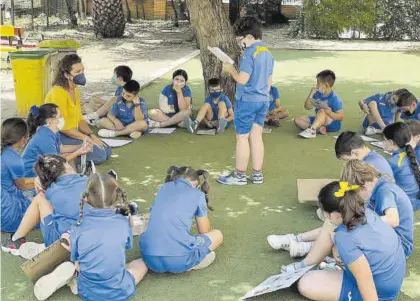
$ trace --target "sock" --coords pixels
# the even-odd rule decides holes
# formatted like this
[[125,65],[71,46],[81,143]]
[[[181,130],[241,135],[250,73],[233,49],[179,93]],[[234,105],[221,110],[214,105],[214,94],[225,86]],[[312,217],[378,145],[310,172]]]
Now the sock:
[[302,269],[306,267],[306,265],[303,260],[300,262],[300,268]]
[[259,171],[254,170],[252,171],[253,175],[262,175],[262,171],[261,170]]
[[296,237],[297,242],[303,242],[302,239],[301,234],[298,234],[294,237]]
[[242,171],[236,170],[237,175],[241,177],[245,177],[246,176],[246,172],[244,171]]
[[12,236],[12,241],[14,242],[22,238],[22,237],[17,236],[15,232]]

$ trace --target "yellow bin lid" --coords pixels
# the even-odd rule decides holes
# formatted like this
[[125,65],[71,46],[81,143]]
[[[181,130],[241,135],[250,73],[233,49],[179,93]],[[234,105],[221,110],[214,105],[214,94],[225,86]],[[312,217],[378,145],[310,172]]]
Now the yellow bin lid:
[[80,44],[77,41],[69,39],[63,39],[61,40],[45,40],[40,42],[37,46],[37,47],[42,48],[52,48],[59,49],[72,48],[76,48],[74,49],[80,48]]

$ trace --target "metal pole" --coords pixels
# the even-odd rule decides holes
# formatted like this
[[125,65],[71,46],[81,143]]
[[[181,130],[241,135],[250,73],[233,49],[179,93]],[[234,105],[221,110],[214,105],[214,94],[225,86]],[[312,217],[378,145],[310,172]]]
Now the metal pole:
[[35,14],[34,9],[34,0],[31,0],[31,20],[32,30],[34,30],[34,12]]
[[48,29],[49,25],[49,15],[50,13],[49,0],[46,0],[46,20],[47,24],[46,26]]
[[11,0],[11,10],[12,24],[14,27],[15,23],[15,11],[14,0]]

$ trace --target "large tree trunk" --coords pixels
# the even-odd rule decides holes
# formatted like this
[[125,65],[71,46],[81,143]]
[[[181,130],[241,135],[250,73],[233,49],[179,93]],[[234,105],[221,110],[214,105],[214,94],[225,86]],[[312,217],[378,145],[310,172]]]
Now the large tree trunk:
[[123,10],[122,1],[108,0],[93,0],[93,18],[94,30],[95,34],[100,36],[104,38],[119,38],[123,36],[125,28],[126,23],[126,19]]
[[[76,13],[73,8],[73,1],[69,0],[66,0],[66,3],[69,16],[71,23],[72,26],[75,27],[78,25],[76,14]],[[47,12],[48,16],[49,16],[49,11],[48,14]]]
[[[222,0],[187,0],[190,17],[190,21],[196,32],[200,48],[201,60],[207,95],[207,80],[213,77],[221,78],[221,71],[222,63],[212,54],[208,51],[207,46],[218,47],[225,52],[234,60],[238,62],[240,54],[240,50],[237,44],[227,15],[223,7]],[[227,77],[223,75],[222,80],[224,92],[234,103],[235,100],[235,93],[236,83],[231,77]]]
[[129,5],[128,0],[125,0],[126,7],[127,13],[127,21],[128,23],[132,23],[131,15],[131,11]]
[[173,9],[174,15],[174,25],[175,27],[179,27],[179,20],[178,13],[175,2],[174,0],[171,0],[171,4]]

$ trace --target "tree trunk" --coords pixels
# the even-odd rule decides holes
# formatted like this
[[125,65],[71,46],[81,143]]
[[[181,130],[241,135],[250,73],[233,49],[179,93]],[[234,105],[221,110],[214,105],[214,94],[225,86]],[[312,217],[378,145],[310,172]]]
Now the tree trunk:
[[[66,3],[69,16],[72,26],[75,27],[78,25],[77,20],[76,13],[73,9],[73,5],[72,0],[66,0]],[[49,15],[49,12],[48,13]]]
[[93,17],[94,31],[96,36],[100,36],[104,38],[119,38],[123,36],[125,28],[126,23],[126,19],[123,10],[122,1],[108,0],[93,0]]
[[146,17],[144,4],[144,0],[140,0],[141,2],[142,9],[143,19],[146,20]]
[[81,10],[81,12],[80,17],[84,19],[86,18],[86,5],[85,0],[80,0]]
[[132,23],[131,14],[131,12],[129,6],[128,0],[125,0],[126,7],[127,13],[127,21],[128,23]]
[[171,4],[174,12],[174,25],[175,27],[179,27],[179,21],[178,12],[176,7],[175,2],[174,0],[171,0]]
[[206,93],[207,95],[207,82],[210,78],[215,77],[221,78],[224,92],[230,99],[233,103],[235,99],[236,82],[229,76],[221,75],[221,71],[222,63],[213,54],[208,51],[207,46],[218,47],[229,55],[234,61],[238,62],[240,54],[239,46],[237,45],[235,37],[227,15],[223,7],[222,0],[187,0],[190,17],[190,21],[196,32],[198,41],[200,46],[201,61],[205,83]]

